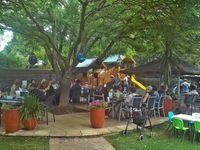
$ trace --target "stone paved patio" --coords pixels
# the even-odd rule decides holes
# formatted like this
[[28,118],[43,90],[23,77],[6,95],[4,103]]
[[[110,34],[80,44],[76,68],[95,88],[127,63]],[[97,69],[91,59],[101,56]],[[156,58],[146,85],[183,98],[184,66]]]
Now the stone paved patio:
[[[51,114],[49,114],[49,125],[46,125],[45,122],[40,122],[36,128],[35,130],[29,131],[23,130],[22,128],[18,131],[14,133],[8,133],[10,134],[5,133],[5,132],[2,126],[0,128],[0,135],[15,136],[38,136],[59,137],[75,137],[90,136],[94,136],[107,134],[120,132],[125,129],[126,123],[125,121],[121,121],[110,119],[105,119],[105,124],[103,128],[97,129],[91,128],[90,123],[89,116],[89,112],[85,112],[83,113],[77,113],[62,115],[57,115],[56,118],[56,122],[53,122],[53,119]],[[166,119],[168,118],[155,118],[157,119],[152,118],[151,120],[153,124],[153,125],[162,123],[168,120]],[[132,129],[136,127],[134,124],[131,124],[129,129]]]
[[102,137],[95,137],[89,138],[84,137],[82,138],[51,138],[49,142],[49,144],[50,150],[115,150],[109,142],[107,141]]

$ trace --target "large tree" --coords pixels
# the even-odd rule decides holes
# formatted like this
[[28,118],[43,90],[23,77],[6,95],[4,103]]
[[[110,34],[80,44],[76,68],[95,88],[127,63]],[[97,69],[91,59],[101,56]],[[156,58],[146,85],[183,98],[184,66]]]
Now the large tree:
[[64,105],[68,104],[67,98],[69,93],[70,81],[72,77],[77,61],[76,57],[79,52],[83,52],[89,55],[97,54],[101,58],[111,54],[114,52],[121,53],[118,49],[126,47],[129,49],[133,48],[136,49],[137,44],[134,42],[139,39],[144,47],[148,47],[149,43],[145,36],[155,23],[165,20],[167,16],[172,16],[174,11],[176,8],[179,1],[177,0],[172,1],[170,0],[148,0],[144,1],[138,0],[30,0],[1,0],[0,11],[0,29],[9,30],[19,33],[27,40],[32,42],[36,42],[39,46],[44,48],[52,67],[61,86],[61,90],[60,105]]

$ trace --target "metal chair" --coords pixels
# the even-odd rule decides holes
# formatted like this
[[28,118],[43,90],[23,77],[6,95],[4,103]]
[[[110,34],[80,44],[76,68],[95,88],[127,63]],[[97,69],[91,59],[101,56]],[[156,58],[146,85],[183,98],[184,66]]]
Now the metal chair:
[[93,92],[93,98],[92,96],[93,101],[98,99],[101,100],[105,100],[105,97],[103,93],[95,92]]
[[186,95],[184,101],[185,104],[189,104],[191,108],[190,112],[191,111],[190,113],[192,114],[193,111],[193,107],[196,99],[197,99],[197,95],[193,94],[189,95]]
[[[121,105],[119,111],[119,122],[121,119],[121,117],[125,111],[126,112],[128,113],[126,114],[130,115],[132,110],[137,109],[139,110],[141,107],[141,101],[142,97],[138,97],[136,96],[131,99],[131,103],[124,103],[126,102],[121,103]],[[127,116],[129,117],[131,116]]]
[[48,97],[46,101],[44,103],[46,106],[45,110],[40,114],[42,114],[41,118],[43,118],[43,114],[44,115],[46,119],[46,123],[48,126],[48,120],[49,122],[48,117],[48,113],[52,113],[53,120],[55,123],[55,114],[53,113],[54,105],[53,105],[55,102],[56,101],[55,96],[51,96],[49,97]]
[[164,104],[164,96],[161,96],[159,102],[155,102],[155,110],[158,114],[160,118],[160,110],[162,110],[163,115],[165,118]]
[[150,96],[147,103],[147,108],[149,111],[153,111],[154,117],[156,117],[155,105],[155,101],[156,97],[154,96]]

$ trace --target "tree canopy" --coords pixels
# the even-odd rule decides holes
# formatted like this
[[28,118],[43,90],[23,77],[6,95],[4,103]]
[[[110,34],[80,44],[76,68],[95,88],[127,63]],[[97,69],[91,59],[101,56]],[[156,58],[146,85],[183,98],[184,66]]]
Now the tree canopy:
[[30,45],[28,52],[38,50],[44,50],[59,81],[63,90],[61,92],[61,104],[66,104],[67,90],[69,86],[71,77],[75,67],[78,62],[76,58],[78,53],[83,52],[90,56],[97,56],[101,59],[114,53],[132,55],[138,55],[137,60],[141,62],[145,60],[163,56],[167,58],[172,55],[177,57],[181,57],[189,61],[198,60],[199,46],[199,2],[195,0],[147,0],[143,1],[139,0],[31,0],[1,0],[0,11],[0,29],[5,30],[10,30],[20,35],[17,41],[23,39],[22,43]]

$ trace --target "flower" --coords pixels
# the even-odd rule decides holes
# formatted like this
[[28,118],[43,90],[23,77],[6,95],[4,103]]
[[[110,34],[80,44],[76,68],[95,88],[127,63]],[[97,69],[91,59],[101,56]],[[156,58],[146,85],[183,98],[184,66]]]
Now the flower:
[[108,102],[107,102],[103,100],[96,100],[90,103],[89,104],[90,109],[95,108],[106,108],[108,106]]

